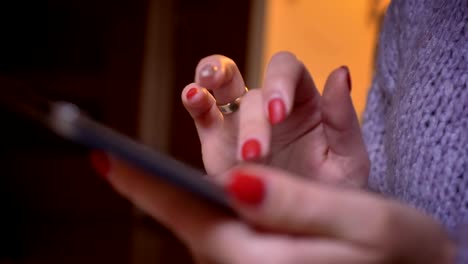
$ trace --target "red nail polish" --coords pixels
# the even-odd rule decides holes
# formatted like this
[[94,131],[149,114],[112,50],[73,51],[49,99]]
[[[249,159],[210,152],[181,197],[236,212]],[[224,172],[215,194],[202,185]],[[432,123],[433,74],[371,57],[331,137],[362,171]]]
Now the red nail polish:
[[263,180],[253,175],[248,174],[241,172],[235,172],[232,176],[231,181],[228,185],[226,189],[229,194],[235,199],[240,202],[249,205],[259,205],[263,201],[265,194],[265,186]]
[[352,84],[350,74],[349,68],[346,66],[341,66],[341,69],[342,67],[345,71],[346,69],[346,76],[347,74],[346,78],[348,87],[350,92],[351,92],[352,88]]
[[250,139],[246,141],[245,141],[242,147],[242,149],[241,151],[243,160],[247,161],[251,160],[255,160],[259,158],[261,154],[261,147],[259,141],[255,139]]
[[110,162],[108,157],[104,152],[100,151],[92,151],[90,154],[90,160],[92,165],[99,175],[105,178],[106,178],[110,170]]
[[194,87],[192,88],[190,88],[186,95],[187,99],[189,100],[198,93],[198,89]]
[[273,125],[278,124],[279,122],[283,121],[286,115],[286,108],[284,103],[282,99],[278,98],[275,98],[270,101],[268,105],[269,119],[270,123]]

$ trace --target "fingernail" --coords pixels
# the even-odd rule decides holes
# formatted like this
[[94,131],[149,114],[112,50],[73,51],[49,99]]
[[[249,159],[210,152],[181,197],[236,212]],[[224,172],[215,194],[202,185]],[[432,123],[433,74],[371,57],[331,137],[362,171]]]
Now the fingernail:
[[340,67],[346,71],[347,84],[350,92],[351,92],[352,88],[352,84],[350,74],[349,68],[346,66],[342,66]]
[[213,76],[217,70],[217,67],[210,64],[203,66],[200,72],[200,77],[205,78],[207,78]]
[[108,174],[110,171],[111,165],[110,167],[110,162],[108,157],[104,152],[100,151],[92,151],[90,154],[90,161],[92,165],[99,175],[103,177],[103,178],[107,178]]
[[231,182],[227,185],[226,189],[229,194],[235,199],[240,202],[249,205],[259,205],[263,201],[265,194],[265,187],[264,183],[261,179],[256,176],[242,172],[238,171],[232,175]]
[[270,123],[273,125],[277,124],[285,119],[286,111],[285,105],[282,99],[280,98],[275,98],[270,101],[268,105],[269,119]]
[[247,161],[251,160],[255,160],[259,158],[261,154],[261,147],[259,141],[255,139],[250,139],[246,141],[245,141],[242,147],[242,152],[241,150],[243,160]]
[[194,88],[190,88],[186,95],[186,98],[189,100],[197,94],[198,90],[197,88],[193,87]]

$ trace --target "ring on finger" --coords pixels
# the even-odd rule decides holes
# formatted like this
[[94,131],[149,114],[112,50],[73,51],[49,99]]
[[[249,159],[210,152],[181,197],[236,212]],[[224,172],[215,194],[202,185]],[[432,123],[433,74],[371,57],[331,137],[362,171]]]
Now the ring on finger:
[[243,94],[232,101],[228,103],[224,104],[217,104],[218,109],[225,115],[228,115],[233,113],[237,111],[239,108],[242,96],[243,96],[248,92],[248,88],[246,86]]

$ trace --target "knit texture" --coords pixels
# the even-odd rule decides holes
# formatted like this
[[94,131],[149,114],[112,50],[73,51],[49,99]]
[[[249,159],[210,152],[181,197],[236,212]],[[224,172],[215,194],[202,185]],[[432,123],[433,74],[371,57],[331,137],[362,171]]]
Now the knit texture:
[[393,0],[387,12],[379,44],[379,54],[376,74],[369,94],[367,107],[364,116],[363,132],[372,162],[369,184],[371,189],[420,209],[432,215],[447,227],[448,231],[455,235],[461,230],[460,225],[467,222],[468,208],[468,0]]

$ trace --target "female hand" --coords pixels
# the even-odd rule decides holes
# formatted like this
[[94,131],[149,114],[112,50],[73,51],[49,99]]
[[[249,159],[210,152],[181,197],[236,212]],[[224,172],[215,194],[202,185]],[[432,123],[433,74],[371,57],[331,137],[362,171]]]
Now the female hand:
[[240,166],[216,179],[224,186],[231,201],[240,218],[227,215],[213,208],[189,194],[157,181],[141,172],[115,160],[111,160],[110,172],[106,176],[115,189],[147,213],[168,227],[186,243],[199,263],[237,263],[241,264],[274,263],[333,263],[412,263],[439,264],[452,263],[454,252],[452,244],[441,227],[429,217],[413,209],[363,191],[324,186],[280,170],[256,165]]
[[[282,52],[273,56],[267,68],[262,89],[251,89],[245,96],[245,84],[237,67],[233,61],[221,55],[215,55],[204,58],[199,63],[196,70],[195,82],[186,86],[182,93],[182,101],[195,122],[202,147],[203,159],[206,171],[210,175],[217,175],[243,161],[253,161],[277,167],[324,182],[362,187],[366,184],[369,171],[368,156],[362,139],[358,120],[350,96],[351,83],[348,70],[345,66],[334,70],[329,76],[325,86],[323,96],[320,95],[309,73],[302,63],[293,54]],[[232,114],[222,115],[216,104],[226,104],[243,95],[240,110]],[[207,91],[212,90],[213,95]]]

